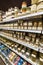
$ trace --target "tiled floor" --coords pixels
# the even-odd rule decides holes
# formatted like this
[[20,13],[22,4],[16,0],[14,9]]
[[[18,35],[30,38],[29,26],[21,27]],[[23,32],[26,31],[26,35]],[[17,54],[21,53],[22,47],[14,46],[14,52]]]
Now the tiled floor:
[[5,64],[1,58],[0,56],[0,65],[5,65]]

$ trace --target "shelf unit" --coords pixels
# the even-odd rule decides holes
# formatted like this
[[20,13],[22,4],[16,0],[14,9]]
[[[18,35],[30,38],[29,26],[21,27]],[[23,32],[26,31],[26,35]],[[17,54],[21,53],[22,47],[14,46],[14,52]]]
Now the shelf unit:
[[7,65],[7,64],[4,58],[0,55],[1,59],[3,60],[6,65]]
[[32,61],[31,60],[31,59],[26,58],[26,56],[21,53],[20,54],[17,50],[13,49],[10,47],[5,43],[4,44],[1,40],[1,43],[8,47],[10,49],[18,55],[20,56],[28,62],[32,64],[33,65],[34,65],[38,64]]
[[0,24],[11,23],[13,23],[14,22],[15,24],[15,21],[28,18],[35,18],[33,17],[43,15],[43,12],[36,12],[38,13],[29,14],[17,17],[18,18],[14,18],[6,21],[1,21]]
[[0,53],[9,61],[11,65],[14,65],[4,53],[0,50]]
[[14,39],[5,35],[1,34],[0,35],[0,36],[5,37],[5,38],[17,43],[25,46],[34,50],[38,51],[40,49],[36,47],[36,48],[33,46],[25,42],[23,42],[20,40]]
[[24,30],[20,29],[13,29],[1,28],[0,30],[6,30],[4,31],[9,30],[7,31],[11,31],[15,32],[13,31],[21,32],[25,32],[36,33],[41,33],[42,32],[43,33],[41,30],[26,30],[22,29]]
[[[15,18],[5,21],[0,22],[0,26],[2,24],[9,24],[7,23],[11,24],[9,23],[14,23],[18,21],[19,20],[23,20],[21,19],[26,20],[28,18],[29,19],[37,17],[36,18],[39,16],[42,16],[43,14],[43,12],[37,12],[39,13],[29,14],[22,16],[20,16],[16,18]],[[43,51],[40,51],[39,48],[40,47],[36,48],[33,46],[25,42],[19,41],[21,40],[14,39],[5,35],[4,36],[1,32],[0,36],[5,37],[5,38],[17,43],[25,46],[39,52],[43,53]],[[3,28],[0,30],[5,30],[16,31],[23,32],[27,32],[34,33],[43,34],[43,31],[39,30],[26,30],[14,29],[9,29]],[[27,61],[33,65],[37,65],[38,64],[31,61],[31,60],[27,58],[23,55],[21,53],[17,53],[19,52],[15,50],[10,47],[2,42],[3,44],[9,48],[14,52],[20,56]],[[0,51],[7,59],[8,60],[9,60],[9,58],[5,56],[7,55],[4,54]],[[10,64],[12,65],[14,64],[10,61],[8,62],[12,63]]]

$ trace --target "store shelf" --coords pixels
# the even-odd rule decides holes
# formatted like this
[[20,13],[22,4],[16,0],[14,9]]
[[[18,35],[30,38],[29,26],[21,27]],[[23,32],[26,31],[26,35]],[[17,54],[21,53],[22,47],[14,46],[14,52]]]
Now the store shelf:
[[23,32],[28,32],[37,33],[41,33],[41,30],[28,30],[16,29],[11,29],[5,28],[1,28],[0,30],[5,30],[6,32],[6,30],[10,31],[14,31]]
[[17,17],[6,21],[2,21],[0,24],[7,23],[11,22],[10,23],[17,21],[15,20],[17,20],[29,18],[33,18],[31,17],[35,18],[33,17],[43,15],[43,12],[38,12],[36,13],[28,14],[26,15]]
[[31,60],[31,59],[26,57],[26,56],[21,53],[20,54],[17,50],[13,49],[6,44],[2,42],[0,42],[9,48],[14,52],[24,59],[28,62],[32,64],[33,65],[34,65],[38,64],[32,61]]
[[5,55],[5,58],[9,61],[11,65],[14,65],[4,53],[0,50],[0,52],[4,57]]
[[19,40],[12,38],[2,34],[0,34],[0,36],[4,37],[12,41],[25,46],[34,50],[38,51],[39,49],[39,48],[32,45],[32,42],[31,45],[29,43]]
[[7,64],[4,58],[0,55],[1,58],[6,65],[7,65]]

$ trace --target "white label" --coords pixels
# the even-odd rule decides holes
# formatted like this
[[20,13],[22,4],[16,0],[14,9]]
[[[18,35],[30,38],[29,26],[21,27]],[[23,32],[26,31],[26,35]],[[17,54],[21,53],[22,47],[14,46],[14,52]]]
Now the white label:
[[26,54],[26,55],[30,55],[27,51]]
[[41,61],[43,62],[43,59],[41,57],[40,60]]
[[33,57],[36,57],[36,55],[32,54]]
[[23,53],[26,51],[22,50]]

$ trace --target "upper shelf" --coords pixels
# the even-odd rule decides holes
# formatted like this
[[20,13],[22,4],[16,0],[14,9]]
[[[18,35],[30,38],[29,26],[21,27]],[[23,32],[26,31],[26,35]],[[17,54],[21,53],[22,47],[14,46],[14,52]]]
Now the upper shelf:
[[15,22],[15,21],[28,18],[31,19],[29,18],[33,18],[37,16],[43,15],[43,12],[36,12],[38,13],[34,13],[21,16],[15,18],[9,19],[10,20],[0,22],[0,24],[9,23]]
[[37,33],[41,33],[41,30],[26,30],[22,29],[24,30],[20,29],[11,29],[5,28],[1,28],[0,30],[2,30],[7,31],[5,30],[12,31],[22,32],[26,32]]

